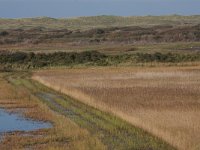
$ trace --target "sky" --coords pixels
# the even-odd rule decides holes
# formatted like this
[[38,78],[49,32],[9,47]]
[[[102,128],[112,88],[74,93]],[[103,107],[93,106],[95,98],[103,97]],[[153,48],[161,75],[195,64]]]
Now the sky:
[[0,18],[16,18],[37,17],[44,16],[56,18],[63,18],[83,16],[109,15],[130,16],[135,16],[158,15],[169,15],[173,14],[184,15],[200,15],[200,0],[0,0]]

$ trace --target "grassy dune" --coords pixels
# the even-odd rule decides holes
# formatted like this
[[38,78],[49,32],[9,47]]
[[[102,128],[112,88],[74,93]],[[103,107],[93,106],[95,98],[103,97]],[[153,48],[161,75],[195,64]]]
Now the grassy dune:
[[199,149],[200,130],[200,110],[199,112],[200,89],[199,66],[194,67],[168,67],[146,68],[118,68],[96,69],[98,68],[84,69],[56,70],[40,71],[35,73],[32,78],[50,87],[75,98],[87,104],[105,111],[110,112],[137,126],[142,128],[151,133],[161,138],[181,150],[186,150]]
[[197,16],[186,16],[173,15],[169,16],[132,16],[128,17],[114,16],[96,16],[88,17],[66,18],[60,18],[58,19],[46,17],[31,18],[9,19],[0,19],[0,29],[11,29],[20,28],[24,29],[35,28],[65,28],[74,30],[79,29],[83,29],[83,30],[91,28],[119,26],[144,26],[165,25],[184,25],[199,24],[200,22],[200,16],[196,15]]

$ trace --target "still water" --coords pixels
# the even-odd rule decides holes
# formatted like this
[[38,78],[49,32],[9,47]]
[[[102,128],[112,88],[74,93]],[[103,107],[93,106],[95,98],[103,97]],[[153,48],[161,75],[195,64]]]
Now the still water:
[[10,113],[6,112],[4,109],[0,109],[0,134],[8,132],[17,131],[30,131],[40,129],[46,128],[50,128],[53,126],[49,123],[38,121],[29,120],[25,118],[24,118],[18,114]]

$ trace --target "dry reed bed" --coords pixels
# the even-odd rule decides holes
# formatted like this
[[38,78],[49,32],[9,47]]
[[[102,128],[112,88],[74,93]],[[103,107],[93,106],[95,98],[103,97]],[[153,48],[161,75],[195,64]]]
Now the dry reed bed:
[[200,148],[200,70],[199,65],[195,67],[174,67],[138,68],[93,68],[87,69],[49,70],[36,72],[32,78],[52,88],[67,94],[83,102],[105,111],[111,112],[129,122],[148,131],[153,134],[163,139],[179,149],[186,150]]

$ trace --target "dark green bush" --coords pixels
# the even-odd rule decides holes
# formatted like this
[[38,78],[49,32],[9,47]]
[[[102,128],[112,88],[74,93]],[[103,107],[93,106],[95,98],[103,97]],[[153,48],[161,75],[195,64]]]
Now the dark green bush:
[[0,31],[0,36],[7,36],[9,33],[6,31],[2,31],[1,33]]
[[92,63],[96,63],[100,60],[104,59],[106,57],[105,55],[95,51],[85,51],[87,52],[75,53],[74,52],[68,53],[64,52],[46,53],[36,53],[14,52],[15,53],[9,52],[0,52],[0,64],[17,64],[30,65],[33,67],[39,67],[52,66],[65,65],[82,64],[92,62]]
[[158,53],[151,54],[145,53],[137,53],[136,56],[136,61],[139,62],[172,62],[170,63],[177,62],[194,61],[199,61],[200,59],[200,53],[190,54],[182,54],[166,53],[168,54]]
[[166,53],[168,54],[158,53],[149,54],[147,53],[128,54],[118,55],[107,55],[100,53],[96,51],[87,51],[79,53],[73,52],[68,53],[64,52],[46,53],[36,53],[14,52],[0,51],[0,66],[13,66],[8,68],[15,68],[13,67],[26,68],[39,68],[51,66],[70,66],[83,64],[88,65],[94,65],[103,66],[114,65],[137,62],[139,63],[150,62],[161,62],[163,63],[168,62],[172,63],[183,62],[200,61],[200,53],[186,54],[182,54]]

